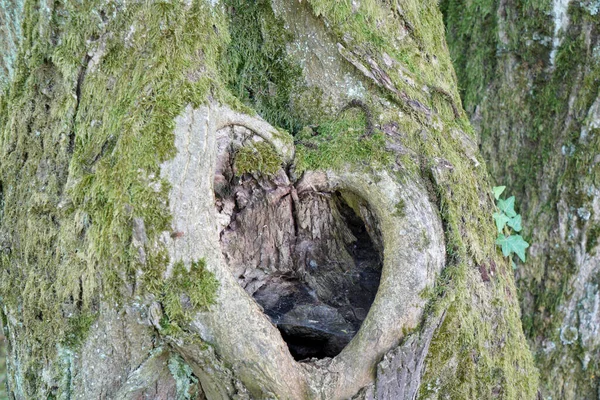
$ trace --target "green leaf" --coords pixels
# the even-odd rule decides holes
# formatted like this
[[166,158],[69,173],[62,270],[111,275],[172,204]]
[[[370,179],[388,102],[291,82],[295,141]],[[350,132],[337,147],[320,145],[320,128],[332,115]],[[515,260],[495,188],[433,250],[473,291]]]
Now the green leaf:
[[498,200],[498,208],[503,212],[509,217],[515,217],[517,214],[514,209],[515,200],[515,196],[512,196],[505,200],[501,200],[503,199]]
[[522,230],[522,226],[521,224],[522,220],[521,215],[517,214],[515,217],[511,218],[508,222],[508,226],[510,226],[514,231],[519,232]]
[[515,270],[517,269],[517,266],[513,259],[511,257],[511,265],[514,271]]
[[494,194],[495,199],[498,200],[500,196],[504,191],[506,187],[507,186],[495,186],[497,187],[493,187],[492,190]]
[[494,213],[493,216],[494,219],[498,230],[498,233],[501,233],[508,221],[510,221],[510,218],[505,215],[505,214],[501,212],[499,213]]
[[497,239],[496,244],[501,246],[503,255],[507,257],[511,255],[514,252],[524,263],[526,260],[525,249],[529,247],[529,244],[519,235],[512,235],[507,237],[502,234],[499,234]]

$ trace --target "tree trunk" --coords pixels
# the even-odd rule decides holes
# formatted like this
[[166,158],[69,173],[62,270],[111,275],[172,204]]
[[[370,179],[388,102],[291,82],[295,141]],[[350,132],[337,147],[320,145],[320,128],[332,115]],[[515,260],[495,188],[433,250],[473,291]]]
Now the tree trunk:
[[14,2],[12,16],[1,21],[16,36],[17,57],[3,56],[5,90],[0,100],[1,152],[1,315],[8,342],[8,388],[11,398],[120,398],[294,399],[535,398],[538,376],[524,338],[510,265],[496,250],[491,187],[460,103],[437,2],[383,1],[346,2],[278,0],[228,1],[153,2],[101,1],[85,2]]
[[464,2],[446,1],[444,5],[450,48],[456,65],[465,106],[480,138],[482,153],[489,163],[491,174],[498,184],[507,185],[519,202],[526,234],[532,244],[527,262],[517,267],[516,274],[520,292],[524,329],[534,350],[541,378],[542,395],[549,399],[596,399],[599,395],[600,326],[599,293],[600,263],[597,252],[600,221],[598,164],[600,115],[600,22],[597,2],[589,1],[522,2],[510,1],[476,1],[465,6]]

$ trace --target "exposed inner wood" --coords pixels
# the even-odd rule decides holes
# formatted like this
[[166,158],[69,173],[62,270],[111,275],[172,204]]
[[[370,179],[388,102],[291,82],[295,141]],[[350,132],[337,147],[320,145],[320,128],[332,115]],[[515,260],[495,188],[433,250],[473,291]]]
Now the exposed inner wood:
[[215,181],[216,207],[220,217],[220,238],[221,248],[231,271],[243,288],[254,298],[274,324],[278,327],[292,354],[297,359],[334,357],[346,346],[359,329],[376,295],[381,274],[383,248],[381,236],[376,220],[365,201],[350,192],[323,192],[301,180],[294,182],[282,168],[272,178],[257,174],[239,174],[235,169],[235,152],[250,141],[260,140],[247,129],[236,126],[220,130]]

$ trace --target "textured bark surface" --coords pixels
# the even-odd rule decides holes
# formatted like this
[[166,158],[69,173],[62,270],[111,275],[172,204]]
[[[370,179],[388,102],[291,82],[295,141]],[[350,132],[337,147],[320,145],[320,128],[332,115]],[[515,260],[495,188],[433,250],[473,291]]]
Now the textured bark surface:
[[[486,171],[473,144],[472,131],[460,105],[436,1],[393,1],[335,2],[315,0],[147,2],[101,1],[24,2],[22,40],[12,79],[0,99],[0,196],[0,313],[9,342],[9,393],[15,398],[135,398],[280,399],[344,399],[356,396],[443,398],[535,398],[538,380],[522,331],[510,267],[494,247],[493,204]],[[298,348],[291,352],[283,337],[331,330],[325,355]],[[380,270],[380,281],[362,278]],[[297,362],[309,355],[334,356]]]
[[599,112],[600,58],[600,24],[597,1],[536,1],[527,3],[510,1],[475,1],[466,8],[462,2],[448,1],[444,3],[450,48],[455,60],[465,106],[478,133],[482,152],[498,185],[507,185],[509,193],[515,195],[522,215],[525,235],[531,243],[527,263],[519,264],[516,274],[520,292],[524,328],[534,349],[543,382],[542,397],[549,399],[596,399],[599,394],[600,326],[600,310],[598,238],[600,220],[598,166],[600,116]]
[[430,346],[435,331],[443,321],[444,315],[438,321],[428,320],[424,328],[419,335],[411,336],[400,346],[386,354],[383,359],[378,365],[375,383],[361,390],[355,399],[373,400],[402,399],[416,399],[419,393],[425,358]]

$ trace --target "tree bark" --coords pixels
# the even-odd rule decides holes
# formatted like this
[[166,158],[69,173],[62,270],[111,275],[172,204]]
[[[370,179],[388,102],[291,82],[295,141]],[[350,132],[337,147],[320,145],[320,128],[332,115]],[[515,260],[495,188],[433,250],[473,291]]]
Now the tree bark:
[[545,2],[491,1],[476,2],[465,8],[463,3],[448,1],[444,4],[451,53],[454,57],[465,106],[480,139],[480,147],[496,183],[508,186],[508,190],[517,197],[525,231],[532,244],[527,262],[518,266],[516,273],[520,293],[524,328],[532,346],[542,376],[542,397],[557,399],[596,399],[599,393],[598,365],[600,346],[599,337],[600,324],[598,280],[600,264],[597,253],[598,217],[598,136],[600,98],[598,94],[600,73],[598,4],[594,2]]
[[[294,399],[535,398],[538,378],[520,326],[518,303],[509,263],[495,247],[491,187],[459,100],[437,2],[387,1],[346,2],[278,0],[226,2],[24,2],[16,59],[11,66],[0,102],[1,150],[1,314],[9,344],[8,387],[11,398],[120,398]],[[288,341],[297,334],[324,341],[324,355],[297,361],[307,348]]]

